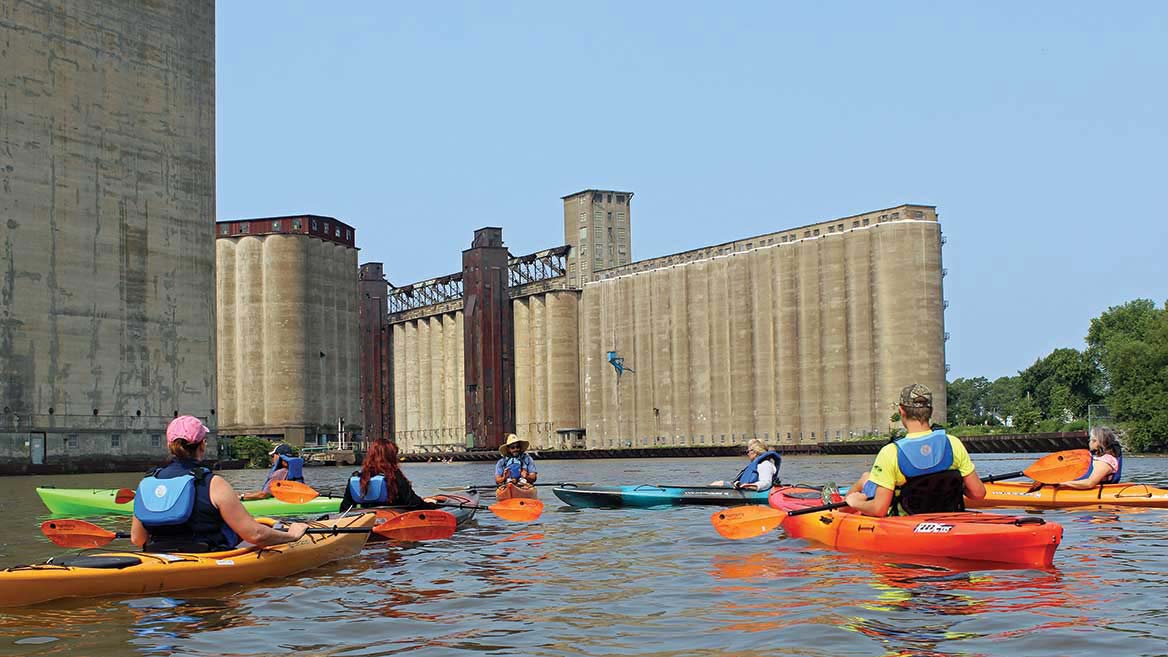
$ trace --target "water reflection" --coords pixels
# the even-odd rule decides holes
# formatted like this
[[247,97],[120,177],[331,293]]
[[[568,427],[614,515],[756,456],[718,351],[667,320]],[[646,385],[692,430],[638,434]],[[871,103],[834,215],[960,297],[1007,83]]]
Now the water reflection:
[[[1168,511],[1049,510],[1042,517],[1065,525],[1064,540],[1051,571],[994,569],[838,552],[776,533],[751,541],[727,541],[711,531],[708,509],[620,510],[553,508],[550,504],[537,523],[508,523],[485,511],[448,541],[370,545],[357,557],[294,577],[220,589],[149,597],[59,601],[28,610],[0,610],[0,655],[102,656],[174,653],[197,656],[293,654],[342,656],[483,654],[564,655],[732,655],[762,653],[809,655],[1031,655],[1161,654],[1168,627],[1161,595],[1168,583],[1168,561],[1159,547],[1168,542]],[[730,458],[669,461],[543,461],[540,473],[550,481],[594,481],[605,484],[721,479],[741,466]],[[0,536],[9,562],[39,561],[60,551],[35,531],[44,510],[32,492],[32,479],[13,479],[28,495],[5,509],[12,531]],[[783,460],[792,481],[839,481],[870,464],[870,457],[790,457]],[[418,490],[485,480],[491,465],[409,464],[408,472]],[[352,469],[313,469],[313,482],[344,481]],[[994,471],[1018,470],[1031,462],[1011,456],[994,463]],[[1168,469],[1168,458],[1137,459],[1137,468]],[[227,475],[251,480],[239,488],[253,488],[263,480],[259,471]],[[117,487],[128,484],[86,475],[86,485]]]

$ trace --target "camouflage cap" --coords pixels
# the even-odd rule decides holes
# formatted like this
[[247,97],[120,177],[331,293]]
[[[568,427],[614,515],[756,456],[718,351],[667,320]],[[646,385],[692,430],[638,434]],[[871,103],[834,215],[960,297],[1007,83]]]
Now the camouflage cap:
[[903,388],[899,397],[899,405],[908,408],[932,408],[932,393],[930,389],[922,384],[914,383]]

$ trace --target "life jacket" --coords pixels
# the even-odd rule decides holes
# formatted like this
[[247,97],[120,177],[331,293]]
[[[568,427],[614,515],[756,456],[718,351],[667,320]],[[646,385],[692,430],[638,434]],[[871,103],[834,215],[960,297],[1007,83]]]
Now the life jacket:
[[267,488],[272,480],[272,476],[280,469],[282,464],[287,468],[288,472],[284,480],[293,481],[304,482],[303,471],[304,458],[285,456],[281,456],[271,468],[265,481],[263,488]]
[[1117,442],[1115,446],[1117,466],[1116,470],[1102,483],[1121,483],[1121,475],[1123,464],[1122,448]]
[[744,484],[753,484],[759,481],[758,466],[765,460],[773,460],[776,468],[775,474],[771,483],[771,487],[780,485],[779,474],[779,470],[781,467],[781,455],[773,449],[758,456],[751,460],[735,479],[738,482]]
[[[1109,475],[1100,481],[1100,485],[1112,484],[1121,482],[1121,475],[1123,462],[1122,449],[1119,445],[1116,445],[1116,455],[1117,468]],[[1080,477],[1075,481],[1089,479],[1093,472],[1095,459],[1093,457],[1086,473]]]
[[355,504],[363,506],[373,506],[384,504],[388,501],[388,489],[385,476],[380,474],[373,476],[368,481],[365,494],[361,494],[361,478],[358,472],[349,478],[348,487],[349,496]]
[[910,439],[903,438],[896,441],[898,466],[907,482],[896,490],[890,512],[901,515],[941,512],[964,511],[964,481],[959,471],[952,469],[954,457],[951,442],[944,430],[936,430],[927,435]]
[[210,497],[210,483],[214,475],[206,468],[193,461],[176,459],[162,467],[154,469],[139,483],[134,500],[134,514],[147,530],[149,538],[144,548],[149,551],[203,552],[233,549],[241,539],[223,520],[219,511],[213,504]]
[[520,478],[524,465],[524,460],[522,455],[518,457],[504,457],[504,466],[503,470],[504,476],[516,480]]

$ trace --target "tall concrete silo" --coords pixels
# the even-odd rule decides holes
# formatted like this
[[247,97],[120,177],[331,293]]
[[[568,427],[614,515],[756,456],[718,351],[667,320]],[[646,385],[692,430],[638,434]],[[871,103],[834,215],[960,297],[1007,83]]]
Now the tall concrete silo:
[[357,251],[352,227],[327,216],[306,215],[218,222],[216,243],[218,308],[220,433],[224,435],[259,435],[299,445],[337,436],[341,425],[352,431],[360,429]]
[[0,3],[0,239],[4,272],[0,296],[0,472],[133,468],[163,457],[165,424],[178,413],[198,415],[214,429],[216,400],[213,266],[215,119],[214,2],[210,0],[158,0],[148,3],[33,0]]

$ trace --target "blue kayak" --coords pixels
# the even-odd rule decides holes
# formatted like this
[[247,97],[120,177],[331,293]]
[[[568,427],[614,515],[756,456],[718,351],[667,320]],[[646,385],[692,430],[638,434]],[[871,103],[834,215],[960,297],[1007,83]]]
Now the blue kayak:
[[585,486],[566,484],[552,489],[554,494],[562,501],[574,507],[596,508],[629,507],[653,507],[683,505],[715,505],[728,506],[738,504],[766,504],[769,491],[755,491],[739,490],[729,487],[699,486],[688,487],[652,485],[608,486]]

